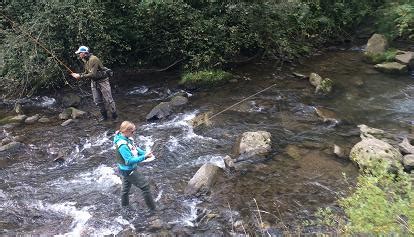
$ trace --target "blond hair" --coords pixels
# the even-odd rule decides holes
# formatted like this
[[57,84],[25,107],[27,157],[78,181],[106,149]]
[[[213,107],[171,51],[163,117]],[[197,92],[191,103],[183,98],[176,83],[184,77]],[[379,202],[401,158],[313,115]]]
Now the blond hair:
[[136,127],[132,122],[128,121],[123,121],[120,126],[120,127],[119,131],[122,132],[130,131],[135,129]]

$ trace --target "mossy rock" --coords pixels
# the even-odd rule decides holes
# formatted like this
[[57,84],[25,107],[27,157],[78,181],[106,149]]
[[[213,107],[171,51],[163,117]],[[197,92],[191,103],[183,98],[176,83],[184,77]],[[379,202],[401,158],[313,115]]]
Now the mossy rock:
[[207,88],[214,87],[225,84],[226,83],[230,80],[232,79],[233,75],[230,73],[220,70],[206,70],[202,71],[194,72],[187,73],[183,75],[179,84],[183,85],[187,88],[191,89],[202,88]]
[[390,62],[394,61],[398,53],[398,50],[394,49],[390,49],[382,53],[377,54],[371,53],[366,54],[366,59],[369,63],[376,64],[382,63],[385,62]]

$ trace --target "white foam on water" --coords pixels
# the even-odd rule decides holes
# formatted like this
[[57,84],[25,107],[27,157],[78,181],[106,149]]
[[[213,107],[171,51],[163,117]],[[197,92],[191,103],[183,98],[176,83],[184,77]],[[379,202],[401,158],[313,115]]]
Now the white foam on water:
[[79,236],[83,233],[86,228],[86,224],[88,220],[93,216],[87,210],[92,207],[84,207],[78,210],[75,206],[77,202],[68,202],[53,204],[44,204],[40,201],[33,204],[28,205],[41,210],[49,211],[60,214],[65,216],[69,216],[73,218],[71,225],[71,231],[62,235],[54,235],[57,236]]
[[186,226],[194,227],[195,226],[194,222],[197,218],[197,207],[196,209],[197,204],[201,203],[201,201],[197,199],[190,199],[192,200],[188,200],[184,201],[184,204],[188,212],[183,214],[181,218],[178,221],[178,223],[181,223],[185,225]]
[[78,149],[79,150],[78,152],[80,153],[87,149],[89,149],[93,147],[99,147],[99,153],[96,154],[102,154],[114,149],[114,147],[111,140],[110,139],[107,135],[108,131],[106,131],[101,134],[95,137],[87,138],[83,143],[82,148]]
[[169,151],[172,152],[176,151],[178,149],[183,147],[184,146],[180,145],[178,139],[176,137],[170,136],[170,138],[167,142],[167,145],[166,146]]
[[153,136],[145,136],[139,135],[136,144],[137,146],[146,151],[148,151],[152,150],[153,144],[154,146],[154,141],[152,137]]
[[127,95],[146,94],[144,93],[148,92],[149,88],[145,86],[140,86],[136,87],[133,87],[131,91],[127,92]]
[[163,192],[163,190],[160,190],[160,191],[155,199],[155,202],[157,202],[161,199]]
[[256,105],[256,102],[254,101],[250,101],[250,103],[252,107],[252,108],[249,109],[249,112],[260,112],[264,111],[264,107],[263,107]]
[[116,235],[120,233],[122,231],[129,228],[130,229],[135,230],[135,228],[133,224],[132,224],[127,220],[125,220],[122,216],[118,216],[113,220],[105,220],[105,224],[103,224],[108,226],[97,228],[99,229],[93,228],[88,228],[88,232],[84,234],[91,236],[101,236]]
[[56,99],[45,96],[42,96],[40,99],[40,106],[43,107],[48,107],[54,105],[56,103]]
[[81,173],[74,178],[76,179],[68,180],[58,180],[52,184],[58,188],[62,189],[65,191],[73,191],[77,189],[82,189],[82,190],[86,188],[92,190],[98,190],[103,192],[106,190],[111,190],[115,186],[122,184],[121,178],[115,173],[115,168],[109,167],[105,165],[101,165],[91,172]]

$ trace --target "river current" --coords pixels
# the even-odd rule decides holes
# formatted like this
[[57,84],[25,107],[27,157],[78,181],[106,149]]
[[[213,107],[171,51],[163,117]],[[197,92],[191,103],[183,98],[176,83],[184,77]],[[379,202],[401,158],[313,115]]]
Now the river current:
[[[312,232],[312,227],[303,226],[306,220],[312,220],[317,209],[327,207],[337,208],[336,200],[346,195],[356,178],[358,170],[349,160],[336,157],[333,153],[333,144],[351,148],[359,139],[359,123],[382,129],[400,137],[411,136],[413,112],[414,81],[406,75],[395,76],[380,73],[364,62],[360,51],[336,50],[306,60],[299,66],[280,69],[277,64],[256,64],[234,70],[238,80],[211,90],[187,91],[177,86],[179,75],[172,73],[141,75],[127,74],[119,76],[124,80],[113,81],[114,94],[121,120],[129,120],[139,124],[135,139],[142,148],[154,150],[156,160],[141,164],[139,169],[150,181],[153,195],[160,210],[159,218],[162,224],[156,227],[151,221],[139,190],[133,187],[130,201],[135,212],[132,216],[122,215],[120,204],[121,180],[116,173],[112,136],[118,125],[110,122],[98,124],[96,120],[97,111],[87,96],[80,108],[91,113],[91,117],[63,127],[56,116],[64,109],[53,95],[25,100],[23,108],[29,116],[38,113],[50,116],[53,121],[47,124],[21,125],[11,128],[3,126],[0,131],[1,138],[22,136],[23,147],[19,150],[0,152],[0,234],[40,234],[69,236],[152,233],[202,235],[237,233],[261,233],[280,234],[286,231]],[[244,132],[263,130],[272,133],[272,151],[268,159],[237,172],[223,172],[210,194],[194,197],[183,195],[186,184],[202,164],[211,163],[224,168],[223,158],[230,154],[238,136]],[[190,103],[164,121],[146,122],[144,117],[158,103],[168,100],[178,93],[186,93]],[[305,74],[315,72],[334,81],[335,89],[331,97],[314,96],[314,89],[307,80],[292,76],[293,71]],[[216,113],[272,84],[276,86],[215,117],[211,126],[191,127],[188,122],[198,114],[209,111]],[[316,106],[332,110],[343,122],[337,125],[323,122],[315,113]],[[12,102],[3,102],[0,110],[3,117],[13,114]],[[293,148],[301,157],[293,158],[286,152]],[[53,161],[59,155],[63,157],[64,162]]]

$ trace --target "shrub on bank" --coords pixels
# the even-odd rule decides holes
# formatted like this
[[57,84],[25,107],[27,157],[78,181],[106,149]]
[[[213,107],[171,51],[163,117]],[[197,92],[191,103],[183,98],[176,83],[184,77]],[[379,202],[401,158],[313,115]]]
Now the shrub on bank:
[[345,215],[341,212],[335,212],[330,209],[322,209],[317,213],[318,221],[310,223],[316,225],[327,226],[340,232],[352,235],[376,235],[406,236],[414,234],[414,193],[410,175],[401,170],[391,174],[386,164],[377,163],[372,169],[366,170],[358,177],[356,186],[350,187],[350,194],[340,199],[339,204]]

